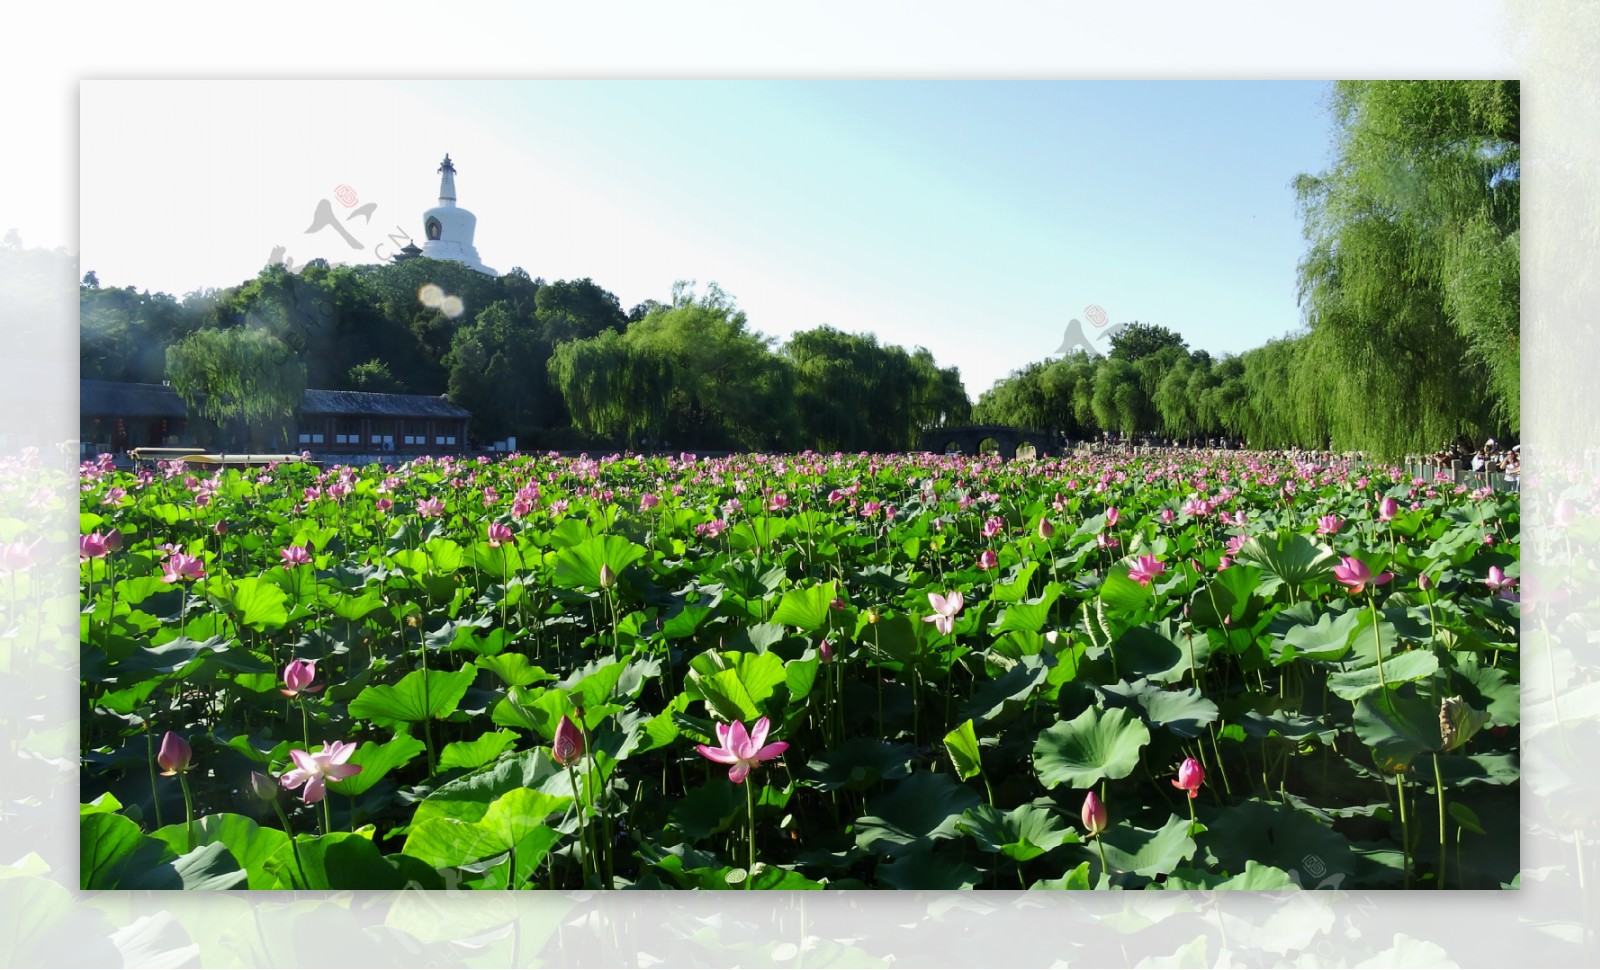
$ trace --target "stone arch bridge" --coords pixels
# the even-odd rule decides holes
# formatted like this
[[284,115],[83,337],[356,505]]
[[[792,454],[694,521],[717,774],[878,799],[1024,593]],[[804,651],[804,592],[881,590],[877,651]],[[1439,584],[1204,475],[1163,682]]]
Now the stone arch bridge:
[[1061,454],[1064,449],[1059,434],[1040,430],[998,425],[981,425],[926,429],[921,434],[921,446],[923,450],[938,453],[957,451],[964,455],[977,456],[984,441],[992,439],[997,444],[999,456],[1008,459],[1015,459],[1019,446],[1030,445],[1034,448],[1034,457],[1043,458]]

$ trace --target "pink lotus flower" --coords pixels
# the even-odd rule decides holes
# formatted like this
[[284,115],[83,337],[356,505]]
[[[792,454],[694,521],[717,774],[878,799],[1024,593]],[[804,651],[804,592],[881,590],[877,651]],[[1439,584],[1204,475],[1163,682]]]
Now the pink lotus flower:
[[1344,520],[1338,516],[1330,515],[1324,515],[1317,520],[1318,524],[1316,532],[1319,535],[1333,535],[1338,533],[1344,524]]
[[1385,572],[1374,577],[1369,567],[1357,557],[1342,557],[1341,564],[1333,569],[1336,580],[1348,587],[1351,593],[1360,594],[1369,583],[1374,586],[1386,584],[1394,578],[1392,572]]
[[292,660],[284,669],[282,676],[285,687],[279,689],[283,695],[293,697],[303,693],[317,693],[323,689],[323,685],[313,685],[316,661]]
[[290,790],[305,786],[301,796],[305,804],[314,804],[324,797],[326,783],[339,781],[362,772],[362,766],[345,764],[356,749],[355,742],[325,742],[323,749],[313,754],[299,749],[292,749],[289,754],[296,767],[284,773],[280,780],[283,787]]
[[424,518],[438,517],[444,512],[445,504],[441,499],[431,498],[420,500],[417,504],[417,513]]
[[1098,547],[1104,549],[1109,549],[1119,547],[1119,541],[1115,536],[1103,532],[1096,535],[1096,542]]
[[1128,576],[1143,586],[1149,585],[1151,581],[1165,572],[1167,567],[1155,556],[1145,555],[1137,558],[1134,566],[1130,568]]
[[991,516],[985,522],[981,531],[984,538],[992,538],[1002,532],[1004,528],[1004,519],[997,516]]
[[1160,520],[1163,524],[1171,524],[1175,518],[1175,514],[1172,509],[1168,508],[1166,509],[1162,509],[1159,516]]
[[1204,772],[1200,763],[1195,758],[1186,758],[1179,767],[1176,778],[1170,782],[1173,786],[1186,791],[1190,799],[1196,798],[1198,790],[1204,782]]
[[1434,585],[1433,581],[1425,572],[1420,574],[1417,579],[1417,584],[1420,590],[1425,591],[1431,590]]
[[492,522],[487,526],[488,545],[492,548],[497,548],[503,543],[510,542],[514,536],[509,526],[499,522]]
[[585,748],[582,732],[570,718],[563,715],[555,733],[552,748],[552,757],[559,765],[566,766],[573,764],[583,756]]
[[1393,497],[1385,497],[1379,502],[1378,511],[1378,515],[1379,521],[1385,522],[1389,522],[1398,514],[1399,510],[1398,502]]
[[1105,513],[1106,523],[1106,527],[1114,527],[1117,523],[1120,517],[1120,511],[1115,507],[1109,507]]
[[222,536],[228,534],[228,525],[226,521],[220,519],[213,525],[213,531],[215,535]]
[[105,557],[109,551],[106,536],[97,531],[80,537],[80,562],[85,562],[91,559]]
[[1225,548],[1229,556],[1237,556],[1243,546],[1248,540],[1248,536],[1242,534],[1231,537],[1225,545]]
[[1108,827],[1108,811],[1092,789],[1084,801],[1081,814],[1082,821],[1091,836],[1096,836]]
[[33,548],[40,540],[36,540],[31,544],[19,539],[10,543],[0,546],[0,572],[11,573],[20,572],[31,568],[35,563]]
[[163,582],[174,583],[184,580],[197,580],[202,578],[206,575],[204,566],[199,558],[180,553],[173,553],[164,566]]
[[834,651],[831,642],[825,638],[819,645],[819,656],[822,662],[827,663],[832,661],[834,655]]
[[942,634],[948,635],[952,633],[956,615],[964,607],[964,597],[960,591],[954,591],[945,596],[935,593],[929,593],[928,597],[935,613],[923,618],[924,622],[934,623],[937,630]]
[[1488,571],[1488,576],[1485,582],[1489,590],[1502,598],[1510,598],[1515,595],[1510,593],[1517,584],[1516,578],[1507,578],[1501,569],[1497,566],[1491,566]]
[[768,719],[762,716],[748,733],[741,721],[735,721],[730,725],[718,722],[715,727],[720,746],[715,748],[704,744],[697,745],[698,753],[714,762],[730,765],[729,778],[734,784],[743,783],[750,771],[763,761],[775,758],[788,748],[787,742],[765,743],[770,727]]
[[296,545],[292,545],[279,551],[283,568],[291,568],[312,563],[312,559],[308,548]]
[[376,510],[382,513],[385,513],[391,510],[393,506],[393,500],[386,496],[376,500],[375,505]]
[[980,568],[986,571],[995,569],[998,565],[997,555],[991,550],[985,550],[980,556],[978,562]]
[[641,496],[640,506],[642,511],[648,511],[659,505],[660,500],[657,495],[650,493],[646,493]]
[[191,765],[192,751],[186,740],[172,731],[167,731],[164,736],[157,755],[157,764],[163,769],[162,773],[165,777],[188,771]]
[[1040,539],[1048,540],[1054,535],[1055,529],[1047,518],[1041,518],[1038,525],[1038,535]]

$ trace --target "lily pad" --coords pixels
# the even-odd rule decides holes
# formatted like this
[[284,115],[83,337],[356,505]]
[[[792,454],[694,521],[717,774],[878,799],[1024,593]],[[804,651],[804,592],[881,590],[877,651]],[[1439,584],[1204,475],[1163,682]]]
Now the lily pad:
[[1127,777],[1137,766],[1141,750],[1151,739],[1145,724],[1120,707],[1103,713],[1091,706],[1070,722],[1059,722],[1039,735],[1034,747],[1033,762],[1041,780],[1049,789],[1064,784],[1074,788],[1088,788],[1103,780]]

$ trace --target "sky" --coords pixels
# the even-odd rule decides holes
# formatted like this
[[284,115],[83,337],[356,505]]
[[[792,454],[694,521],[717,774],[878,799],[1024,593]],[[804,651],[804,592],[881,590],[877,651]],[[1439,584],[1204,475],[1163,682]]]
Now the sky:
[[[747,314],[751,328],[777,339],[823,324],[910,348],[926,346],[942,366],[956,365],[973,400],[1012,370],[1054,354],[1074,316],[1095,336],[1086,308],[1103,307],[1107,320],[1158,323],[1213,354],[1241,352],[1300,327],[1295,268],[1305,246],[1291,180],[1328,166],[1331,142],[1327,82],[913,81],[474,81],[85,81],[80,88],[80,265],[104,284],[180,294],[238,284],[255,275],[279,245],[290,260],[373,262],[396,250],[391,237],[422,239],[422,212],[436,203],[439,162],[447,151],[456,163],[458,202],[477,216],[476,248],[487,266],[555,280],[587,277],[616,294],[624,308],[668,296],[675,281],[716,282]],[[323,199],[362,248],[354,249],[330,227],[308,232]]]

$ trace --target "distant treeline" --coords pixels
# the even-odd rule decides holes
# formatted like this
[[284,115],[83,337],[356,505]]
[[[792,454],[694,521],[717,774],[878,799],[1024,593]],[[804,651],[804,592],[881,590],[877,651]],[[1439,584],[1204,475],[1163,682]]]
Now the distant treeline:
[[1108,357],[1075,356],[1025,367],[983,395],[974,411],[978,420],[1065,429],[1082,436],[1105,430],[1149,432],[1180,438],[1221,434],[1243,438],[1254,447],[1327,446],[1391,458],[1434,451],[1461,434],[1476,442],[1520,432],[1520,87],[1516,81],[1339,82],[1333,89],[1334,161],[1327,172],[1294,179],[1309,246],[1299,268],[1299,292],[1306,319],[1301,330],[1233,358],[1189,352],[1178,335],[1157,326],[1137,329]]
[[82,377],[172,384],[187,402],[218,424],[256,429],[287,423],[304,387],[441,394],[471,411],[473,437],[481,444],[515,435],[521,449],[586,447],[895,451],[916,445],[919,429],[974,421],[1021,425],[1091,438],[1106,430],[1187,438],[1229,435],[1257,447],[1330,446],[1388,457],[1439,448],[1447,439],[1517,433],[1520,422],[1520,91],[1515,81],[1340,82],[1334,89],[1335,161],[1326,173],[1294,179],[1308,243],[1298,280],[1305,319],[1301,330],[1235,357],[1192,352],[1177,331],[1151,324],[1122,325],[1104,358],[1079,352],[1028,365],[984,393],[974,409],[954,367],[940,367],[926,349],[908,350],[823,326],[779,343],[750,329],[744,313],[714,283],[701,293],[680,283],[665,302],[648,301],[625,312],[615,296],[590,280],[546,282],[518,269],[493,279],[454,263],[420,258],[396,264],[331,267],[315,259],[297,274],[274,264],[238,287],[173,296],[101,287],[91,271],[80,292]]
[[588,279],[548,283],[517,269],[493,279],[451,262],[420,258],[396,264],[333,267],[315,259],[297,274],[274,264],[238,287],[173,296],[100,286],[92,271],[81,284],[81,377],[154,383],[168,379],[186,400],[220,424],[241,420],[254,431],[286,422],[305,387],[444,395],[472,412],[471,433],[480,444],[516,435],[520,449],[603,446],[752,449],[905,450],[915,445],[919,428],[967,422],[971,404],[955,367],[940,368],[927,350],[880,345],[875,338],[822,327],[796,334],[783,345],[749,329],[745,315],[714,283],[701,294],[680,283],[666,302],[649,301],[625,312],[614,295]]

